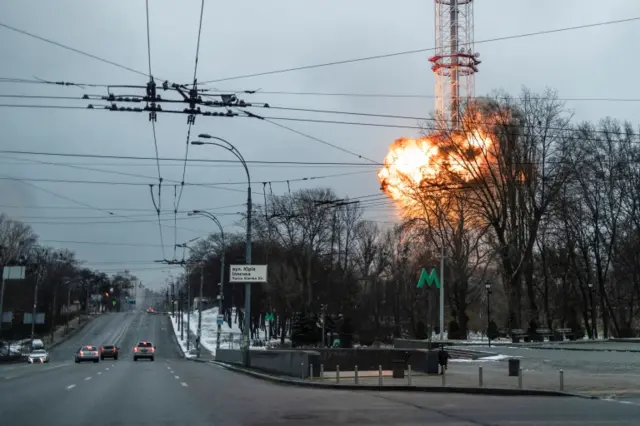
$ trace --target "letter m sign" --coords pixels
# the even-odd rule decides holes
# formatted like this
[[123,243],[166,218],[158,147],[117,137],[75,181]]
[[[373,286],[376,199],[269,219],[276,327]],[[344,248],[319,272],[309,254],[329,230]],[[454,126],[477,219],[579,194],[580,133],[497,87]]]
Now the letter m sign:
[[433,284],[435,284],[436,288],[440,289],[440,282],[435,268],[434,267],[428,275],[425,268],[423,268],[419,279],[417,284],[417,288],[423,288],[426,282],[429,287]]

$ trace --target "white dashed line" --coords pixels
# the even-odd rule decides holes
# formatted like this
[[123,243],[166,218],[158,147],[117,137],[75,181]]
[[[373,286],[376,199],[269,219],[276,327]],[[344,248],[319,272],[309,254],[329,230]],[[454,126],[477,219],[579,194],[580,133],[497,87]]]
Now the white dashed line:
[[101,375],[103,373],[101,372],[97,372],[98,375]]
[[72,389],[77,385],[73,384],[66,387],[67,391],[68,390]]
[[109,369],[109,367],[106,367],[105,370],[108,371]]
[[171,367],[167,365],[167,369],[170,370],[171,368]]
[[87,381],[91,379],[91,376],[87,377],[86,376],[85,381]]
[[177,375],[173,376],[176,378],[174,379],[179,379],[179,376]]
[[181,384],[183,387],[187,387],[188,386],[187,383],[183,382],[181,382]]

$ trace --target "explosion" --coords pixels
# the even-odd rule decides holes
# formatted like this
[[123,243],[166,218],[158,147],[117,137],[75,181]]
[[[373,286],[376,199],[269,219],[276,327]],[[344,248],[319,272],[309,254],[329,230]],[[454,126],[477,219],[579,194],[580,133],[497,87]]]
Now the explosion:
[[390,146],[389,152],[384,159],[384,166],[379,171],[377,175],[381,185],[381,189],[402,207],[411,207],[416,203],[412,195],[416,189],[426,184],[469,183],[477,179],[482,172],[482,168],[488,166],[487,153],[492,141],[480,130],[475,130],[471,132],[460,132],[444,135],[432,135],[417,139],[399,138]]

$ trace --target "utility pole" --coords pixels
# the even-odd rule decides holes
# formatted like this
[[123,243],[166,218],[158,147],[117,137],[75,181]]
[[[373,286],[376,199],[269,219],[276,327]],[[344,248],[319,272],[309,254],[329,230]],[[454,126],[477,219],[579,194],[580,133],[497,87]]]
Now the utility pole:
[[440,341],[444,341],[444,285],[445,283],[444,278],[445,256],[445,248],[443,243],[441,250],[440,271],[440,278],[439,301],[439,305],[440,309],[439,311]]
[[37,311],[38,295],[38,291],[40,275],[40,268],[38,268],[36,275],[34,292],[33,303],[32,313],[31,334],[31,340],[35,339],[35,327]]
[[204,262],[202,262],[200,266],[200,287],[199,292],[198,315],[197,340],[197,358],[200,358],[201,337],[202,319],[202,310],[203,296],[204,274]]
[[191,269],[193,268],[188,267],[187,270],[187,276],[186,280],[187,288],[187,342],[186,347],[187,345],[187,351],[189,351],[190,347],[190,341],[189,337],[190,329],[191,305],[190,281],[191,273]]
[[185,340],[184,339],[184,319],[183,304],[184,290],[182,289],[181,288],[180,293],[179,311],[180,325],[181,341]]

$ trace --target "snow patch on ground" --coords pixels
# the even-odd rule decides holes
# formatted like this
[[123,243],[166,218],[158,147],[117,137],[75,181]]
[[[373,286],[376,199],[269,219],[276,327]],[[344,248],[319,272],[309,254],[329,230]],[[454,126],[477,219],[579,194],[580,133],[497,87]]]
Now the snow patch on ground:
[[183,352],[187,358],[194,358],[196,355],[194,349],[187,351],[187,343],[186,339],[180,339],[180,330],[178,324],[178,316],[174,317],[170,317],[171,323],[177,340]]
[[450,362],[462,363],[483,362],[494,362],[503,361],[512,358],[523,358],[520,356],[513,356],[501,354],[490,356],[479,358],[474,360],[470,359],[451,359]]
[[[202,311],[201,338],[201,345],[215,356],[218,331],[217,323],[218,307],[213,308]],[[220,349],[240,349],[242,342],[242,332],[239,325],[236,321],[236,311],[234,307],[231,316],[232,321],[230,324],[225,320],[221,326],[220,335]],[[195,337],[198,333],[198,312],[194,310],[189,318],[187,313],[184,314],[185,327],[189,320],[189,328]],[[250,350],[266,350],[266,346],[254,346],[252,343]]]

